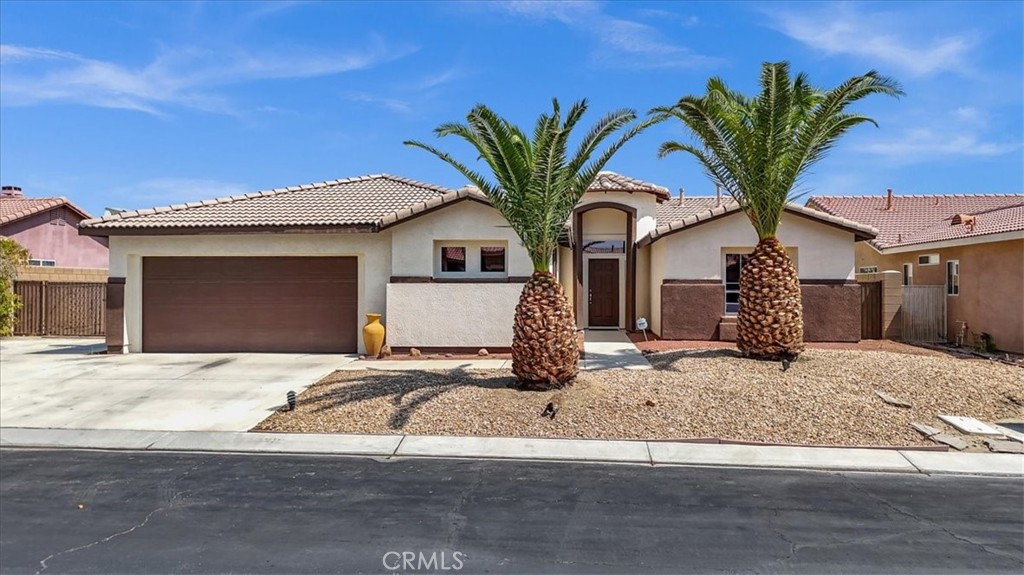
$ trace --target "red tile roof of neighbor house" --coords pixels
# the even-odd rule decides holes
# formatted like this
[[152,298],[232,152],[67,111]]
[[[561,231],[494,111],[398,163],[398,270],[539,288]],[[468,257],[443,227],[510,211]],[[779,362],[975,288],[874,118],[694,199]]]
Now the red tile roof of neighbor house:
[[[382,229],[424,212],[467,199],[488,203],[484,195],[471,186],[456,190],[385,174],[380,174],[304,185],[164,207],[123,212],[82,222],[80,227],[88,233],[100,235],[113,230],[196,228],[337,227],[370,226]],[[602,192],[638,192],[655,194],[659,199],[668,198],[668,190],[660,186],[607,171],[601,172],[589,191]]]
[[810,207],[834,215],[871,225],[879,229],[879,235],[869,243],[879,250],[955,239],[978,238],[994,234],[1024,230],[1024,194],[932,195],[897,195],[887,196],[830,196],[812,197],[806,204]]
[[8,224],[57,207],[66,207],[77,213],[84,218],[91,217],[86,212],[75,205],[67,199],[62,197],[49,198],[1,197],[0,198],[0,224]]

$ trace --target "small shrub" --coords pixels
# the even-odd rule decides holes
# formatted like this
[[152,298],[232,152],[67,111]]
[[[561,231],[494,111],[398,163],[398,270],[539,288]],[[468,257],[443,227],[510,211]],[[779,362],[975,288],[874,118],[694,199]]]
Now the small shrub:
[[986,332],[982,332],[979,337],[981,350],[987,353],[993,353],[997,351],[997,348],[992,335]]
[[27,265],[29,257],[29,252],[15,240],[8,238],[0,237],[0,335],[10,335],[13,331],[17,313],[22,307],[20,297],[15,294],[13,290],[17,272],[19,266]]

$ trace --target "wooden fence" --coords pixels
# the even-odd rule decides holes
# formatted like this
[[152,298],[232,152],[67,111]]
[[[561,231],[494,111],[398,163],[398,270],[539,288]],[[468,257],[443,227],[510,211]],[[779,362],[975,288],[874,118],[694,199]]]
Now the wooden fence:
[[922,285],[920,286],[903,286],[902,318],[902,337],[904,341],[933,342],[946,341],[946,302],[945,285]]
[[16,281],[15,286],[15,293],[21,297],[22,307],[16,316],[14,335],[102,336],[105,332],[105,311],[106,283],[59,283],[40,281]]
[[882,293],[883,285],[882,281],[860,282],[861,292],[861,339],[882,339]]

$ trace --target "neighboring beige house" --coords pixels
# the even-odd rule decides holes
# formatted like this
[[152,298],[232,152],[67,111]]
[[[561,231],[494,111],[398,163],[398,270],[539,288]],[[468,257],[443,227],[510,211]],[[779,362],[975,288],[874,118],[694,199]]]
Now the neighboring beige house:
[[945,285],[947,325],[944,336],[951,341],[959,331],[960,322],[966,322],[967,342],[971,343],[984,332],[991,335],[997,349],[1024,354],[1024,195],[894,195],[891,189],[886,196],[812,197],[808,207],[875,227],[880,231],[875,239],[856,245],[857,272],[866,273],[900,271],[904,285]]
[[[425,350],[507,349],[511,344],[514,307],[533,266],[513,231],[479,191],[467,187],[456,191],[386,174],[292,187],[196,203],[120,213],[81,223],[81,234],[110,237],[107,347],[112,351],[245,351],[352,352],[363,350],[360,334],[365,313],[383,313],[388,343],[396,350],[415,346]],[[647,318],[654,333],[673,339],[729,339],[733,334],[741,256],[752,251],[758,237],[734,203],[717,198],[671,198],[667,188],[604,171],[575,210],[552,268],[565,288],[581,328],[633,329],[639,317]],[[855,242],[875,237],[874,228],[793,204],[788,207],[778,234],[793,254],[803,282],[808,340],[858,341],[860,334],[859,286],[854,281]]]

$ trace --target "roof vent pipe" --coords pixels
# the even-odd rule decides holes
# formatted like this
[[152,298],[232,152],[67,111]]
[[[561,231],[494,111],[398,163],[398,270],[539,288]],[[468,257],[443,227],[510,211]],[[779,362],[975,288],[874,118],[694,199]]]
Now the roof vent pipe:
[[893,191],[890,187],[887,191],[886,210],[893,210]]
[[722,199],[721,186],[720,184],[716,184],[716,206],[721,206],[722,204]]
[[682,205],[685,193],[685,189],[681,186],[678,190],[679,195],[678,196],[680,205],[681,203]]

